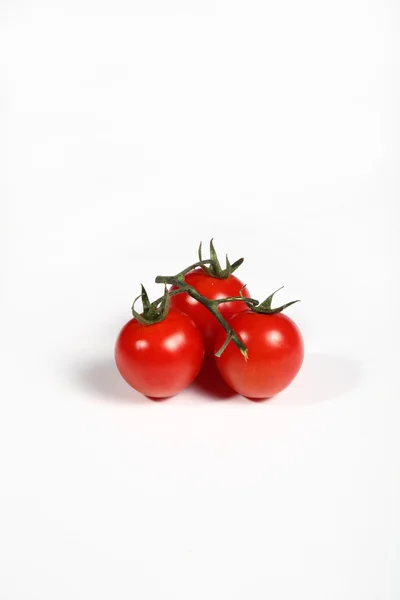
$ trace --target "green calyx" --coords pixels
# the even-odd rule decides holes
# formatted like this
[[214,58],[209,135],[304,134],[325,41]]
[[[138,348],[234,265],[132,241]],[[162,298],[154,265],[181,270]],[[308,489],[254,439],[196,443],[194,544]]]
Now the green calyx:
[[[244,258],[239,259],[232,264],[230,262],[226,254],[226,265],[225,269],[223,269],[218,258],[213,242],[213,239],[211,239],[210,244],[210,260],[208,261],[209,265],[201,264],[201,267],[205,273],[211,277],[222,279],[226,279],[231,276],[238,267],[240,267],[244,260]],[[200,263],[204,263],[202,256],[202,243],[200,243],[198,251],[198,255]]]
[[297,300],[289,302],[276,308],[272,308],[272,301],[275,294],[283,288],[283,286],[277,290],[270,295],[265,301],[255,306],[251,304],[249,307],[252,311],[260,314],[264,314],[269,315],[276,314],[281,312],[290,306],[300,301],[301,300]]
[[[147,293],[143,285],[141,285],[141,293],[134,301],[132,307],[132,313],[135,319],[140,323],[144,325],[151,325],[160,322],[165,319],[168,314],[170,305],[170,298],[171,294],[169,293],[166,284],[165,286],[164,295],[152,303],[151,304]],[[143,313],[138,313],[135,309],[135,304],[141,298],[143,309]]]

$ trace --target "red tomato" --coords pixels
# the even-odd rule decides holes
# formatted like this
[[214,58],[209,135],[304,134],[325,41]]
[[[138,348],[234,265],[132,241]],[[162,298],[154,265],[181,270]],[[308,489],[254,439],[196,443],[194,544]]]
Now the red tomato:
[[[190,316],[203,334],[206,354],[213,354],[214,350],[214,343],[218,331],[224,331],[222,327],[208,310],[185,292],[171,297],[171,305]],[[200,267],[188,273],[185,277],[186,282],[204,296],[209,299],[220,299],[228,297],[238,297],[244,285],[235,275],[231,275],[225,279],[221,279],[208,275]],[[219,307],[220,312],[227,321],[235,314],[242,311],[246,311],[247,307],[243,301],[222,303]],[[245,287],[242,292],[243,297],[250,297],[249,291]],[[174,286],[170,289],[177,289]]]
[[[248,310],[233,316],[229,323],[246,345],[248,350],[247,362],[236,345],[231,341],[220,358],[216,358],[217,366],[223,378],[237,393],[250,398],[267,398],[282,391],[291,383],[302,365],[304,353],[303,342],[300,331],[294,322],[284,314],[259,314]],[[225,332],[221,331],[216,337],[215,349],[218,350],[222,345],[226,336]]]
[[172,307],[165,319],[159,322],[149,325],[143,325],[135,319],[130,320],[122,329],[117,340],[115,350],[115,358],[117,366],[123,378],[134,388],[146,396],[157,398],[168,397],[176,394],[192,383],[200,371],[204,355],[204,346],[201,334],[191,319],[186,315]]

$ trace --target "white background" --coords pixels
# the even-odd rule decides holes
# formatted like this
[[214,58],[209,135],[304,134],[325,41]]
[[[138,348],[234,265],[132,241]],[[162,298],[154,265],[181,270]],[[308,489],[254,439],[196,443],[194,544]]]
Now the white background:
[[[399,4],[394,0],[285,1],[161,0],[0,1],[0,226],[1,230],[0,535],[0,600],[207,600],[296,600],[394,600],[400,598],[399,278],[397,229],[399,224]],[[115,372],[112,347],[142,281],[155,294],[154,276],[174,273],[194,260],[198,242],[213,237],[222,254],[247,257],[240,273],[254,296],[261,299],[284,283],[279,300],[303,299],[288,312],[303,330],[307,354],[300,376],[286,392],[268,402],[255,404],[240,397],[216,398],[196,386],[167,402],[155,404],[132,391]]]

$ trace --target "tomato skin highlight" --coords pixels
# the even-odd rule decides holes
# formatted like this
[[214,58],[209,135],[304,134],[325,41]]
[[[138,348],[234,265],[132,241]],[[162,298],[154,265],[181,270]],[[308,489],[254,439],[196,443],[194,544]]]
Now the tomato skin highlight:
[[[234,275],[230,275],[227,279],[220,279],[208,275],[200,267],[190,272],[185,276],[185,282],[194,288],[201,294],[207,298],[213,300],[239,296],[241,289],[243,297],[251,297],[247,288],[242,289],[244,284]],[[214,345],[216,336],[219,331],[224,331],[222,327],[211,313],[202,305],[188,294],[184,292],[171,297],[171,306],[175,307],[191,317],[201,332],[204,340],[206,354],[211,356],[214,352]],[[243,301],[230,302],[223,303],[219,306],[219,310],[222,316],[228,321],[234,314],[247,310],[247,307]],[[177,289],[174,285],[171,290]]]
[[[230,342],[220,358],[215,359],[219,372],[227,384],[238,393],[249,398],[257,399],[268,398],[282,391],[290,384],[297,374],[302,364],[304,356],[304,347],[301,333],[296,324],[288,317],[282,313],[270,315],[266,314],[259,314],[248,310],[235,315],[230,319],[229,323],[246,345],[248,350],[248,357],[247,361],[233,342]],[[224,332],[219,332],[216,339],[215,346],[216,350],[221,347],[225,338]]]
[[199,373],[204,358],[204,345],[202,336],[195,324],[187,315],[171,307],[165,320],[149,325],[144,325],[132,318],[122,329],[117,339],[115,349],[115,359],[119,372],[129,385],[144,395],[154,398],[161,398],[173,396],[191,384]]

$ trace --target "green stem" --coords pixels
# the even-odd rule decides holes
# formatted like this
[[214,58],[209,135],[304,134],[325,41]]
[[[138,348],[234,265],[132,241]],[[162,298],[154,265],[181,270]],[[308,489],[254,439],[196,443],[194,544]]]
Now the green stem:
[[[184,280],[185,275],[196,268],[212,262],[209,258],[208,260],[200,261],[194,263],[185,269],[175,277],[181,279],[185,285],[188,285]],[[169,295],[172,296],[185,292],[187,290],[179,288],[174,290],[169,290]],[[160,297],[152,303],[156,306],[163,300],[164,296]],[[158,282],[157,277],[156,282],[157,284]]]
[[213,301],[219,304],[230,302],[242,301],[250,307],[251,306],[256,306],[260,303],[258,301],[252,298],[240,296],[236,296],[238,297],[228,297],[220,299]]
[[[219,358],[225,350],[232,339],[233,339],[231,334],[228,334],[223,344],[219,350],[215,353],[215,357],[216,356]],[[246,349],[245,359],[247,360],[247,351]]]
[[[176,289],[174,290],[169,290],[168,292],[170,297],[174,296],[181,293],[185,291],[185,290],[180,289]],[[161,303],[164,298],[164,296],[159,297],[161,298],[156,299],[153,303],[154,306],[159,306],[157,305]]]
[[211,264],[213,260],[209,259],[206,259],[208,260],[204,260],[198,261],[185,269],[176,276],[176,278],[184,278],[184,276],[194,269],[198,267],[202,267],[206,264]]
[[[221,302],[221,300],[211,300],[205,297],[194,288],[186,283],[184,280],[184,274],[192,269],[189,268],[175,276],[157,276],[155,281],[158,283],[162,283],[175,286],[182,292],[186,292],[187,293],[210,311],[226,332],[228,337],[221,349],[219,349],[215,356],[220,356],[222,352],[226,347],[230,340],[234,342],[246,359],[247,359],[247,348],[241,339],[229,325],[217,308]],[[236,301],[250,301],[246,298],[239,297],[233,299]],[[223,303],[225,301],[232,301],[232,299],[222,299]],[[197,262],[194,266],[200,266]]]

